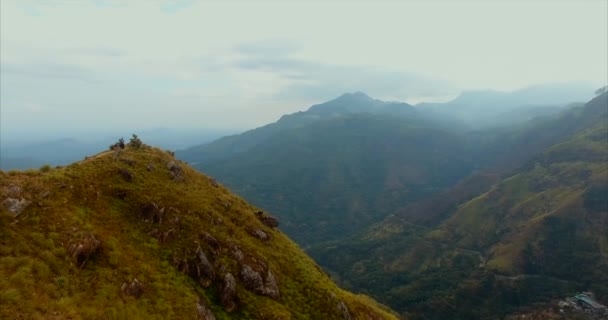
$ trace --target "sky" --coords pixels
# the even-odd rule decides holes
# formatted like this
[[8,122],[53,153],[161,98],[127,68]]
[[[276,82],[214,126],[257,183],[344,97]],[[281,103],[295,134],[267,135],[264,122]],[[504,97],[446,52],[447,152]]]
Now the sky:
[[294,1],[288,1],[100,0],[1,0],[0,5],[0,134],[5,138],[27,132],[46,134],[56,132],[140,128],[251,128],[275,121],[281,116],[333,98],[345,92],[363,91],[376,98],[411,102],[447,100],[465,90],[478,89],[513,90],[536,84],[577,81],[600,87],[608,82],[608,0],[566,1],[438,1]]

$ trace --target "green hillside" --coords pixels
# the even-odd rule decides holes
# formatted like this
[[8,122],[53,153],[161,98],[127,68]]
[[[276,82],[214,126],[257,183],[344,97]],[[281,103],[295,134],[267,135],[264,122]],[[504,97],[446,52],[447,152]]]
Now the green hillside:
[[233,194],[213,180],[195,171],[166,152],[146,146],[129,145],[120,154],[108,151],[62,168],[43,167],[39,170],[0,172],[0,306],[0,318],[5,319],[358,319],[396,319],[390,310],[361,295],[354,295],[338,288],[320,268],[276,227],[276,220]]
[[[495,176],[475,176],[432,198],[407,206],[360,235],[341,241],[319,245],[309,252],[342,283],[349,288],[365,292],[414,319],[494,319],[525,306],[585,290],[592,290],[604,302],[608,301],[608,126],[605,117],[607,106],[606,93],[566,117],[579,120],[596,110],[593,124],[564,140],[549,147],[506,178],[494,185]],[[574,130],[572,125],[558,131]]]
[[297,242],[304,246],[349,235],[383,218],[395,208],[451,185],[470,172],[472,163],[466,136],[400,118],[395,118],[383,115],[353,114],[318,121],[307,126],[286,131],[267,139],[263,144],[217,163],[194,166],[198,169],[204,170],[256,205],[276,213],[284,223],[280,227]]

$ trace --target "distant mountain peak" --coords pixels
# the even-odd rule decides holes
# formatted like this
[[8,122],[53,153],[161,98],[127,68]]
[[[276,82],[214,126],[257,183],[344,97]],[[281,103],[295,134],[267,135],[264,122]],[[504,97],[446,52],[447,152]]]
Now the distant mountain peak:
[[361,91],[357,91],[355,92],[350,93],[348,92],[343,94],[337,99],[344,98],[353,98],[360,99],[375,100],[369,96],[365,93]]

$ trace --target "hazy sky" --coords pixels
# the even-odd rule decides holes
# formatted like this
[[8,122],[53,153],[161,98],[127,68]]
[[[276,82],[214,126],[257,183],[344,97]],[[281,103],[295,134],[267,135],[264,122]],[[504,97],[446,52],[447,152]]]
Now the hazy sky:
[[465,89],[482,88],[509,90],[546,82],[585,81],[601,87],[608,80],[608,1],[337,1],[104,1],[0,0],[0,88],[1,134],[8,135],[33,128],[44,130],[170,127],[247,128],[277,120],[280,115],[304,109],[311,104],[325,101],[348,91],[364,91],[377,98],[414,102],[452,96]]

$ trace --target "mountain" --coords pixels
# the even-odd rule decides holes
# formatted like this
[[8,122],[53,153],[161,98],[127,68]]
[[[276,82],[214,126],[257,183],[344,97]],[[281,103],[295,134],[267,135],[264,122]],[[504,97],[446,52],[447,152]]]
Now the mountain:
[[[549,146],[506,176],[488,173],[477,173],[442,192],[397,210],[383,221],[352,237],[311,247],[308,252],[346,288],[363,291],[413,319],[495,319],[532,305],[590,290],[605,304],[608,300],[608,124],[608,93],[593,99],[582,108],[576,108],[537,127],[536,135],[525,135],[531,140],[540,139],[544,145],[548,140],[542,133],[559,137],[570,132],[567,136]],[[520,149],[508,149],[517,154]]]
[[207,163],[224,159],[244,151],[249,150],[286,130],[303,127],[321,120],[325,120],[358,113],[381,114],[408,116],[415,114],[415,109],[408,104],[397,102],[385,102],[374,99],[361,92],[347,93],[335,99],[322,104],[313,105],[306,111],[282,116],[278,121],[237,135],[227,136],[212,142],[183,150],[178,150],[177,154],[179,158],[194,164]]
[[519,125],[506,128],[488,128],[471,131],[456,124],[449,124],[449,117],[430,116],[423,111],[403,103],[379,101],[360,92],[344,95],[325,103],[313,106],[306,111],[284,116],[277,122],[233,136],[226,137],[208,144],[177,152],[177,156],[213,176],[249,201],[278,215],[284,222],[282,229],[300,244],[306,247],[322,242],[352,235],[392,214],[397,209],[451,187],[462,179],[477,172],[503,175],[515,169],[546,148],[586,126],[605,110],[601,108],[585,108],[573,105],[559,113],[537,118]]
[[135,140],[120,152],[106,151],[67,166],[58,168],[43,167],[39,170],[0,172],[0,318],[92,319],[397,319],[391,311],[363,295],[354,295],[338,288],[316,264],[277,228],[277,219],[247,203],[213,180],[175,159],[170,153],[143,145]]
[[568,104],[587,101],[593,97],[594,87],[588,84],[582,83],[562,83],[554,84],[537,85],[509,92],[505,92],[490,90],[466,91],[451,101],[444,103],[422,103],[415,106],[430,114],[449,117],[475,128],[507,126],[524,122],[540,116],[547,116],[560,111]]
[[353,234],[372,223],[379,221],[395,208],[449,186],[470,173],[473,163],[467,136],[458,131],[446,129],[442,124],[420,116],[413,107],[402,103],[384,102],[373,99],[361,93],[344,95],[327,103],[313,106],[307,111],[282,117],[278,122],[235,136],[224,138],[203,146],[177,153],[177,156],[193,164],[195,168],[207,172],[256,205],[276,213],[283,222],[281,228],[300,244],[304,246]]

